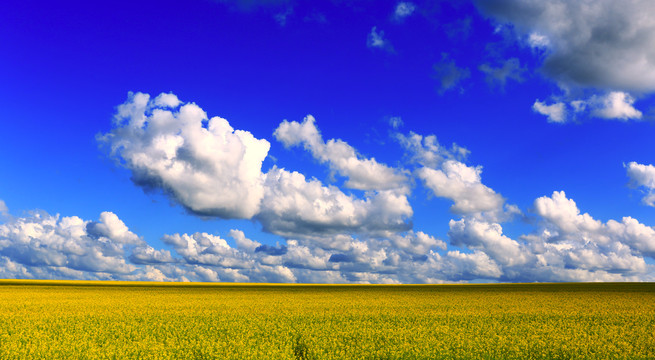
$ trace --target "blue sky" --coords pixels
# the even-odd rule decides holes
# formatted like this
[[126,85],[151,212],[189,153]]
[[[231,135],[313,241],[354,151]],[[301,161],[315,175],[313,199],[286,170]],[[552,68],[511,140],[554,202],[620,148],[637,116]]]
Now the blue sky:
[[653,281],[655,277],[655,162],[652,151],[655,79],[655,7],[650,1],[551,1],[508,0],[439,2],[405,1],[197,1],[179,2],[7,2],[0,17],[0,103],[3,109],[0,153],[0,277],[200,281],[430,283],[470,281]]

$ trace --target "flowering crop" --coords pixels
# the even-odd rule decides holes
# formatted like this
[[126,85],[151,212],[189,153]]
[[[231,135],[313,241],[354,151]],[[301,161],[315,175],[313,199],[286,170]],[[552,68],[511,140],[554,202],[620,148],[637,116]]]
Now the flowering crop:
[[37,281],[3,280],[0,284],[0,359],[267,359],[651,359],[655,358],[655,283],[442,285],[359,285],[185,284]]

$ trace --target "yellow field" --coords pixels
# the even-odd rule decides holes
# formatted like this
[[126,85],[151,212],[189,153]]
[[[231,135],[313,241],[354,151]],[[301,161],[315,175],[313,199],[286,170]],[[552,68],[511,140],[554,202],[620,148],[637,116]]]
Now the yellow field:
[[2,280],[0,284],[0,359],[110,358],[114,359],[500,359],[655,359],[655,284],[556,284],[381,286],[241,285],[80,282],[35,282]]

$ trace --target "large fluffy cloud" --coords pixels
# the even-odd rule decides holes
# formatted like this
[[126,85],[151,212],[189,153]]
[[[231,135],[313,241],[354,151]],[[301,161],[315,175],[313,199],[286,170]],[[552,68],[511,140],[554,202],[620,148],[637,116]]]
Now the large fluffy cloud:
[[219,117],[208,119],[206,113],[194,103],[182,104],[174,94],[162,94],[152,100],[147,93],[130,94],[128,101],[118,107],[111,132],[98,137],[99,141],[110,148],[110,156],[119,159],[124,166],[131,170],[134,182],[145,188],[161,188],[193,213],[224,218],[249,218],[258,212],[264,192],[261,170],[262,163],[268,152],[270,144],[266,140],[256,139],[250,132],[233,129],[227,121]]
[[[655,19],[650,15],[655,9],[655,4],[648,0],[614,1],[610,0],[590,1],[564,0],[547,1],[529,0],[481,0],[476,2],[481,10],[501,24],[510,24],[520,40],[535,49],[543,58],[543,73],[555,81],[563,90],[563,95],[553,97],[555,102],[549,105],[538,100],[533,105],[534,110],[547,116],[551,122],[563,122],[581,115],[610,119],[628,120],[642,118],[642,112],[632,107],[635,100],[631,94],[645,94],[655,92]],[[580,99],[580,89],[594,94]]]
[[615,1],[609,0],[589,1],[567,0],[544,1],[534,0],[486,0],[477,2],[478,7],[485,13],[494,17],[500,22],[513,24],[516,30],[533,46],[545,47],[547,52],[543,65],[544,73],[562,83],[594,88],[642,92],[650,92],[655,90],[655,19],[651,15],[655,10],[655,3],[648,0]]
[[246,131],[233,129],[227,120],[217,117],[208,118],[205,112],[193,103],[182,104],[174,94],[162,94],[152,100],[146,93],[130,94],[127,102],[119,106],[111,132],[98,136],[99,142],[109,148],[109,155],[131,171],[134,182],[145,188],[160,188],[192,213],[202,216],[255,219],[261,222],[265,230],[285,237],[308,236],[314,234],[367,233],[406,231],[411,225],[409,221],[413,212],[406,197],[408,191],[407,178],[401,171],[358,155],[354,148],[340,140],[323,141],[312,117],[308,116],[302,123],[283,121],[275,132],[275,136],[287,146],[302,144],[318,159],[349,179],[346,185],[356,189],[368,190],[363,199],[348,195],[335,186],[325,186],[319,180],[305,178],[303,174],[275,167],[262,173],[262,163],[269,150],[269,141],[256,138]]

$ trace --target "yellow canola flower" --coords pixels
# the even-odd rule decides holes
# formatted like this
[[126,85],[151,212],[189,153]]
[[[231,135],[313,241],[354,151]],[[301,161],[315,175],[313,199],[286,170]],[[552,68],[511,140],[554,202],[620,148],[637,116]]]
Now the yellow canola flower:
[[655,359],[655,284],[545,284],[360,286],[245,284],[196,284],[1,280],[0,285],[0,359],[549,359]]

